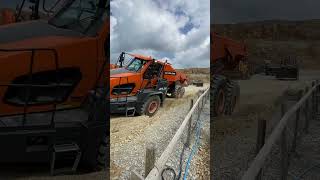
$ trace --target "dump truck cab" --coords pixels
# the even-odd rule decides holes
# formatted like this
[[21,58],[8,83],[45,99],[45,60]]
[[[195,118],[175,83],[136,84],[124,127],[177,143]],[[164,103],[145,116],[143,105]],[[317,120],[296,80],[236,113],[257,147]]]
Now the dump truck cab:
[[[37,20],[11,24],[0,26],[0,83],[0,140],[1,144],[0,153],[0,163],[36,162],[48,162],[51,174],[77,170],[78,164],[94,169],[99,169],[107,166],[107,153],[108,137],[107,116],[108,104],[106,100],[109,81],[106,79],[109,69],[108,65],[109,55],[109,17],[108,4],[106,0],[93,1],[87,0],[78,1],[74,0],[69,0],[59,12],[48,21],[42,20]],[[58,168],[57,164],[61,164],[67,158],[71,167]]]
[[[146,114],[150,116],[153,116],[158,108],[164,101],[169,91],[176,91],[169,88],[174,87],[180,87],[178,92],[174,93],[181,93],[177,96],[182,97],[184,93],[184,87],[187,82],[187,77],[183,74],[178,72],[166,61],[156,60],[150,56],[146,56],[127,53],[121,53],[120,57],[124,58],[124,54],[130,56],[131,58],[125,67],[112,69],[110,72],[110,90],[111,112],[117,113],[126,112],[127,115],[136,113],[140,115]],[[155,109],[151,108],[147,109],[149,98],[154,99],[153,105]]]

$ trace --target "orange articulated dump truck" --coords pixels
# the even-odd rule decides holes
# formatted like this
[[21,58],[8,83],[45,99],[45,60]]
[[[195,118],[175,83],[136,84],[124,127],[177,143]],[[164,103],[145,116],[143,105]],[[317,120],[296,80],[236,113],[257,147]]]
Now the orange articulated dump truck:
[[125,55],[130,56],[131,59],[126,66],[115,68],[110,71],[110,105],[111,113],[126,113],[127,116],[131,116],[135,114],[153,116],[158,110],[158,109],[163,103],[166,97],[178,98],[182,98],[185,92],[184,87],[188,85],[188,81],[186,75],[175,70],[172,65],[164,61],[156,60],[150,56],[136,55],[138,54],[121,53],[119,58],[120,62],[124,62]]
[[[247,49],[244,43],[237,42],[228,38],[224,37],[212,32],[211,35],[211,76],[212,74],[211,83],[211,98],[213,106],[213,116],[220,116],[224,114],[229,115],[233,112],[239,99],[240,89],[238,84],[234,79],[240,79],[244,78],[248,78],[249,74],[249,70],[247,58],[248,56]],[[236,73],[239,76],[235,76]]]
[[109,66],[109,2],[105,0],[94,1],[90,0],[69,0],[62,9],[57,12],[49,21],[41,20],[28,21],[21,23],[16,23],[0,26],[0,65],[2,69],[0,77],[0,94],[1,98],[0,107],[0,163],[33,162],[48,162],[48,169],[52,174],[76,171],[79,164],[92,170],[99,170],[108,166],[107,158],[109,153],[107,150],[109,130],[107,124],[108,110]]

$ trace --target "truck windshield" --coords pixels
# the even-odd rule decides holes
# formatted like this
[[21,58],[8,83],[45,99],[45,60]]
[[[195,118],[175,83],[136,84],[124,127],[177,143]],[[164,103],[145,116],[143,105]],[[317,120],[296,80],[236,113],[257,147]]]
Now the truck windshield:
[[59,28],[61,28],[73,30],[81,33],[85,33],[91,29],[89,28],[94,28],[94,27],[98,29],[97,24],[104,22],[108,15],[108,12],[106,8],[107,4],[103,7],[99,7],[99,1],[101,0],[68,0],[65,4],[63,8],[51,19],[49,21],[50,24],[55,26]]
[[147,62],[147,61],[135,58],[134,57],[126,67],[127,70],[136,72],[140,70]]

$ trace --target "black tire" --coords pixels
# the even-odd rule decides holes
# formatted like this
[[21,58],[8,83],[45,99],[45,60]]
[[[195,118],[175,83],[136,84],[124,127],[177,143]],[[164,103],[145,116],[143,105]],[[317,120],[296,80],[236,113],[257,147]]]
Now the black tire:
[[[157,112],[159,109],[161,104],[161,100],[159,96],[155,95],[156,96],[151,96],[143,103],[141,107],[137,109],[137,113],[140,115],[146,115],[150,117],[154,116]],[[155,109],[152,109],[151,111],[150,107],[152,103],[155,103],[156,105]]]
[[185,88],[184,87],[180,87],[178,91],[179,91],[178,96],[175,98],[183,98],[183,97],[185,93]]
[[109,168],[109,142],[107,137],[105,137],[102,141],[99,146],[97,160],[96,158],[97,164],[96,162],[96,167],[93,168],[97,171],[99,171],[104,170],[108,168]]
[[109,145],[108,138],[106,137],[94,148],[96,149],[91,149],[90,152],[93,151],[95,156],[91,156],[93,155],[92,153],[88,156],[86,154],[82,154],[85,155],[82,157],[83,159],[80,164],[81,166],[90,172],[106,170],[109,168],[109,162],[110,158],[109,153]]
[[300,73],[298,67],[296,71],[296,75],[295,79],[298,80],[299,80]]
[[225,114],[227,115],[231,115],[234,111],[236,107],[237,103],[238,104],[240,92],[240,88],[237,82],[233,81],[228,81],[226,87],[226,103]]
[[[225,95],[226,91],[226,87],[227,81],[226,77],[219,75],[214,75],[214,76],[211,82],[211,88],[210,92],[212,109],[212,116],[215,117],[223,115],[225,110],[225,101],[226,97]],[[222,103],[220,100],[221,100],[222,97],[224,99]]]
[[178,80],[175,84],[174,89],[171,93],[171,97],[174,98],[181,98],[183,97],[185,92],[185,88],[183,87],[179,81]]
[[[91,171],[100,171],[109,168],[109,162],[110,158],[109,153],[109,142],[107,125],[106,125],[105,129],[101,127],[97,127],[97,130],[91,131],[87,135],[84,140],[86,139],[86,146],[83,150],[82,155],[81,166],[85,167]],[[98,89],[96,93],[90,91],[90,94],[86,100],[84,104],[84,109],[89,113],[93,113],[93,118],[97,119],[98,117],[101,121],[105,121],[106,116],[106,112],[107,104],[105,100],[104,93],[104,89]]]

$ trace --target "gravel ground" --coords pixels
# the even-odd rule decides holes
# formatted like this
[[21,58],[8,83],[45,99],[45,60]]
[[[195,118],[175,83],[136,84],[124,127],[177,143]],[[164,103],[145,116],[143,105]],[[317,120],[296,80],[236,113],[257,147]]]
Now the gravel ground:
[[[210,105],[209,100],[204,107],[201,113],[199,120],[201,124],[202,129],[201,130],[199,143],[200,142],[197,150],[195,150],[195,154],[190,164],[188,173],[187,175],[188,179],[209,179],[210,166],[209,147],[209,139],[210,133],[209,135],[210,123]],[[185,173],[186,164],[195,143],[195,131],[197,122],[197,114],[193,118],[192,128],[191,133],[184,132],[182,140],[178,143],[176,147],[177,151],[174,152],[170,157],[166,165],[173,168],[178,175],[180,163],[180,158],[182,150],[187,138],[187,134],[190,134],[190,144],[185,150],[183,154],[182,169],[181,177],[183,177]]]
[[[199,88],[192,86],[187,87],[185,97],[179,100],[167,98],[164,105],[154,117],[150,118],[146,116],[128,117],[111,117],[111,168],[111,179],[128,179],[132,170],[134,170],[144,176],[144,160],[146,143],[151,142],[155,144],[156,150],[156,159],[158,159],[180,126],[190,107],[190,100],[196,98],[196,94],[200,89],[204,89],[210,85],[205,83],[205,87]],[[205,119],[209,119],[208,113]],[[201,150],[205,145],[203,143]],[[206,108],[208,112],[208,105],[206,107]],[[208,129],[209,125],[205,125]],[[207,164],[208,168],[209,164]]]
[[106,180],[108,176],[107,172],[104,171],[91,173],[84,173],[84,172],[73,175],[66,175],[50,176],[49,173],[49,166],[47,165],[38,166],[38,165],[31,164],[29,165],[4,165],[0,167],[1,171],[0,172],[1,176],[0,177],[1,180],[86,180],[90,179],[99,180]]
[[307,180],[311,180],[320,179],[320,147],[319,149],[320,141],[320,130],[319,132],[320,125],[320,121],[319,116],[318,114],[318,118],[310,122],[309,130],[308,134],[304,134],[301,139],[299,139],[297,146],[296,154],[295,155],[290,163],[289,170],[290,178],[296,178],[293,180],[298,180],[302,179]]
[[[257,119],[262,118],[267,119],[267,134],[271,132],[272,128],[276,125],[279,119],[279,113],[274,113],[279,111],[278,106],[283,99],[282,95],[286,89],[295,89],[298,87],[304,87],[310,80],[320,76],[319,72],[302,71],[300,81],[280,81],[268,76],[258,75],[253,76],[250,80],[244,81],[239,81],[241,90],[240,97],[240,104],[236,112],[232,116],[213,119],[214,123],[214,128],[211,147],[215,156],[213,156],[213,169],[212,177],[215,179],[240,179],[243,174],[248,168],[252,160],[255,156],[255,148],[257,128]],[[280,159],[273,158],[272,162],[276,162]],[[278,154],[275,148],[273,154]]]

